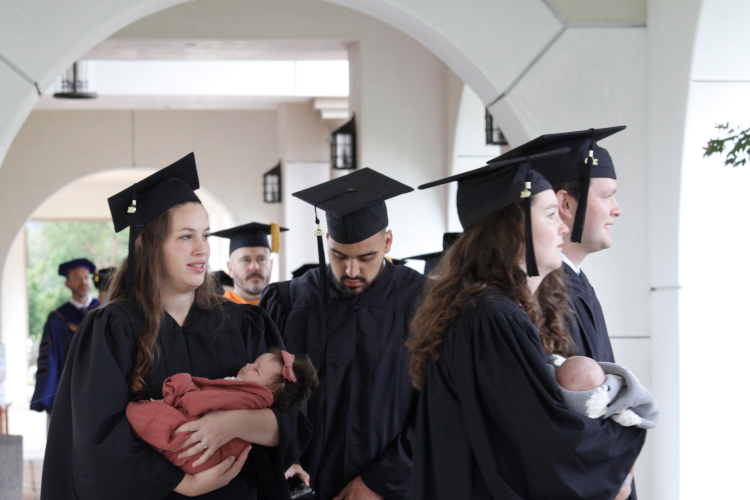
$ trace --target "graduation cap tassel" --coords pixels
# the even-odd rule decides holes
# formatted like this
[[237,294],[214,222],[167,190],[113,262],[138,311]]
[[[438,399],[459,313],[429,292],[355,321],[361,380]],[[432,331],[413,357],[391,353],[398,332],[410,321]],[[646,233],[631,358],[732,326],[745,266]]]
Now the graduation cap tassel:
[[132,291],[134,278],[134,258],[136,233],[135,216],[136,212],[137,194],[136,184],[133,185],[132,205],[127,209],[130,229],[129,236],[128,267],[126,277],[126,289],[128,292]]
[[522,190],[521,196],[524,200],[525,225],[526,243],[526,257],[527,277],[534,277],[539,276],[535,255],[533,243],[531,211],[531,172],[527,171],[525,186],[524,192]]
[[280,249],[280,228],[278,224],[271,222],[270,224],[271,242],[271,246],[270,251],[273,253],[279,253]]
[[594,156],[595,134],[592,128],[592,135],[590,144],[588,157],[584,160],[585,166],[585,172],[582,180],[581,193],[579,198],[577,211],[575,216],[573,229],[571,233],[571,241],[574,243],[581,243],[587,205],[588,196],[591,179],[591,168],[599,162]]
[[315,221],[317,228],[314,233],[316,237],[317,241],[320,276],[320,285],[324,304],[328,302],[328,280],[323,240],[323,232],[320,227],[320,221],[317,214],[317,207],[314,207],[315,213]]

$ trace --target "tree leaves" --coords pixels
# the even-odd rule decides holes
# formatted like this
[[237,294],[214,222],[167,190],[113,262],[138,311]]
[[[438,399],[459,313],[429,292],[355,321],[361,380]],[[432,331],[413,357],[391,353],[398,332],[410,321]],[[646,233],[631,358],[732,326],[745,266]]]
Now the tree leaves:
[[750,155],[748,151],[750,148],[750,128],[742,130],[741,127],[730,127],[729,123],[715,125],[720,137],[720,138],[709,140],[707,147],[703,148],[705,151],[703,157],[709,157],[715,154],[720,154],[728,150],[724,163],[725,167],[730,165],[734,167],[743,166],[747,163]]
[[111,222],[103,221],[32,221],[27,224],[27,276],[29,296],[29,337],[36,342],[40,339],[48,314],[68,300],[71,292],[64,286],[65,279],[58,275],[58,264],[72,259],[81,257],[90,259],[100,268],[105,267],[118,266],[127,254],[128,232],[115,233]]

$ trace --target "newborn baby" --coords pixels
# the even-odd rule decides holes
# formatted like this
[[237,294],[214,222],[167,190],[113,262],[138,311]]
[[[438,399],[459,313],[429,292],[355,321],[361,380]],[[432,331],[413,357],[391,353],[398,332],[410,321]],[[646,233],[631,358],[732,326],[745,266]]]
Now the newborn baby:
[[187,473],[194,474],[213,467],[232,454],[236,459],[249,443],[236,437],[221,447],[200,467],[191,466],[202,454],[178,459],[183,449],[176,450],[190,435],[186,433],[173,434],[176,429],[187,422],[199,419],[202,415],[215,410],[259,409],[273,406],[284,410],[297,408],[319,386],[316,371],[308,356],[304,355],[297,359],[286,351],[273,349],[241,368],[236,377],[214,380],[198,377],[192,377],[186,373],[177,374],[165,380],[163,387],[164,400],[136,401],[128,404],[126,414],[135,435],[148,443]]
[[614,363],[597,362],[591,358],[577,356],[566,359],[552,354],[550,361],[556,379],[561,389],[567,408],[594,419],[610,417],[623,426],[635,426],[645,429],[654,428],[658,422],[659,412],[658,405],[653,395],[642,386],[634,375],[627,369]]

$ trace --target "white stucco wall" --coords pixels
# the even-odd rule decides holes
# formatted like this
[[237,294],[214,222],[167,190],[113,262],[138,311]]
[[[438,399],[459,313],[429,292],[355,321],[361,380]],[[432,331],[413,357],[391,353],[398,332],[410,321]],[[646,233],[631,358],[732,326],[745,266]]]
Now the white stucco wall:
[[[723,167],[723,154],[704,159],[703,150],[709,139],[717,137],[716,124],[729,122],[735,126],[750,127],[750,67],[745,62],[750,43],[747,27],[750,20],[750,7],[747,3],[725,0],[704,0],[697,31],[691,72],[682,161],[682,198],[679,231],[680,264],[679,269],[680,297],[681,417],[681,499],[739,498],[745,495],[745,458],[750,439],[744,418],[750,408],[750,403],[734,396],[732,381],[743,378],[743,354],[750,349],[750,327],[745,313],[747,301],[746,283],[750,280],[750,268],[747,264],[747,249],[750,242],[744,220],[750,183],[750,167]],[[717,408],[725,408],[726,402],[732,402],[727,411],[722,411],[717,425]]]

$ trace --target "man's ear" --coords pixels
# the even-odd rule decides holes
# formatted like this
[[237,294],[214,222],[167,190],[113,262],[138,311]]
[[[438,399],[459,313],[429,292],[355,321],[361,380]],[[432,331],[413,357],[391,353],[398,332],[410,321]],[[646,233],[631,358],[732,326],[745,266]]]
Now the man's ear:
[[227,267],[230,275],[231,277],[232,270],[232,266],[231,259],[227,261]]
[[387,230],[384,237],[385,241],[385,254],[388,254],[390,251],[393,239],[393,235],[391,230]]
[[571,221],[574,219],[578,204],[577,200],[570,195],[566,190],[560,190],[555,193],[558,200],[560,217],[564,222]]
[[66,278],[64,285],[72,291],[73,290],[71,286],[69,278]]

